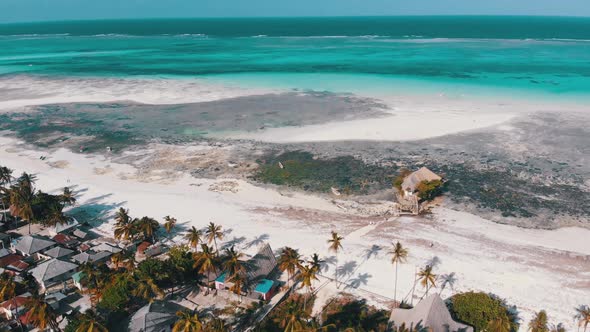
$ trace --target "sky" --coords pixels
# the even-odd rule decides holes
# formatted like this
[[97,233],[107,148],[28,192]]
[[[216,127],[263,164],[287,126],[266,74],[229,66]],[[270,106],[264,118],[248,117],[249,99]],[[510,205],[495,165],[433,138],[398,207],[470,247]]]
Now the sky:
[[387,15],[538,15],[561,16],[590,16],[590,0],[298,0],[294,1],[286,0],[0,0],[0,23],[57,20],[74,20],[120,18],[157,18],[180,17],[238,17],[271,16],[358,16]]

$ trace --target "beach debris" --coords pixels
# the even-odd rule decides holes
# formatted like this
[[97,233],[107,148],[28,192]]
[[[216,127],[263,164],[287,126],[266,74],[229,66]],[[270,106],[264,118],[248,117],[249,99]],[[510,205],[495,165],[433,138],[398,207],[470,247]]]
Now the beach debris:
[[331,190],[332,194],[337,195],[335,196],[340,196],[341,194],[337,188],[331,187]]
[[233,193],[237,193],[239,190],[239,184],[235,181],[220,181],[222,182],[217,182],[210,185],[208,189],[209,191],[218,192],[226,192],[228,191]]
[[279,160],[278,165],[280,169],[284,169],[284,166]]

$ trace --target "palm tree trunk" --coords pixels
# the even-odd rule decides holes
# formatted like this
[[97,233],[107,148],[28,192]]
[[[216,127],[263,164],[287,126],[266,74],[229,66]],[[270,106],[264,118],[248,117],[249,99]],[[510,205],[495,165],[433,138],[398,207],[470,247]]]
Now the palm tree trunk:
[[15,318],[20,328],[21,332],[25,331],[24,330],[21,322],[19,318],[18,311],[18,305],[16,301],[16,294],[13,298],[13,302],[15,307]]
[[216,238],[214,238],[214,243],[217,257],[219,257],[219,253],[217,245]]
[[7,222],[6,206],[3,199],[2,200],[2,204],[3,210],[4,220],[3,218],[4,223],[8,223]]

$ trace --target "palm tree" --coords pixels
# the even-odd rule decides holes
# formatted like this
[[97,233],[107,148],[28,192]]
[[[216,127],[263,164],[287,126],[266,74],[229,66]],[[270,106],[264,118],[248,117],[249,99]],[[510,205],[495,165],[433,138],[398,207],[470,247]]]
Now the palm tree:
[[13,170],[7,167],[2,166],[1,168],[0,166],[0,184],[8,184],[10,187],[12,180],[12,176]]
[[235,276],[246,272],[246,268],[241,260],[243,254],[235,250],[233,245],[232,247],[226,250],[226,258],[224,262],[224,268],[228,273],[230,278]]
[[278,261],[278,266],[281,271],[287,271],[288,275],[288,281],[290,282],[296,271],[301,267],[301,262],[300,255],[297,250],[289,247],[285,247],[282,251]]
[[577,320],[578,324],[578,329],[583,326],[584,328],[584,332],[586,332],[587,328],[590,323],[590,307],[587,305],[581,305],[576,308],[575,307],[576,313],[573,319]]
[[229,279],[228,281],[232,284],[230,288],[230,291],[234,292],[238,297],[238,298],[241,303],[243,288],[245,285],[246,281],[244,275],[241,273],[236,273],[238,274],[233,274]]
[[394,296],[394,304],[396,301],[397,291],[398,269],[400,263],[405,263],[408,255],[408,250],[402,246],[402,244],[398,241],[393,247],[390,251],[391,257],[391,262],[395,267],[395,273]]
[[184,311],[177,311],[176,315],[179,319],[175,323],[172,329],[172,332],[198,332],[205,331],[203,328],[203,323],[200,318],[198,313],[196,311],[191,313],[191,312],[182,310]]
[[142,298],[150,302],[150,303],[154,301],[154,297],[158,299],[164,297],[164,292],[156,284],[152,278],[142,273],[136,275],[137,281],[136,288],[133,289],[132,294],[138,298]]
[[195,253],[193,255],[194,263],[194,267],[198,268],[200,273],[206,273],[208,280],[207,287],[210,287],[211,282],[210,277],[211,272],[216,273],[217,270],[216,265],[217,263],[216,254],[211,247],[210,247],[205,244],[201,244],[202,249],[201,252]]
[[529,331],[534,332],[549,332],[548,323],[548,319],[547,314],[545,310],[542,310],[537,313],[536,313],[534,317],[529,323],[528,328],[529,326]]
[[64,187],[63,192],[59,197],[61,203],[65,206],[70,206],[75,205],[76,201],[76,199],[73,193],[70,189],[69,187]]
[[482,332],[510,332],[511,330],[511,324],[506,315],[502,315],[502,316],[488,322],[486,329]]
[[[4,188],[5,185],[11,186],[12,178],[12,172],[14,171],[6,167],[0,167],[0,191],[4,191],[7,195],[9,191],[7,188]],[[2,202],[2,205],[4,217],[4,222],[8,221],[7,220],[6,207],[5,202],[3,197],[0,197],[0,201]]]
[[114,254],[111,257],[111,261],[115,268],[115,269],[119,269],[120,267],[124,267],[127,271],[132,271],[135,265],[134,257],[133,253],[129,251],[124,250]]
[[223,235],[222,226],[214,224],[213,222],[210,222],[206,230],[206,235],[209,245],[213,242],[215,246],[215,251],[218,252],[217,243],[216,241],[219,240],[221,241],[223,239]]
[[33,294],[27,301],[25,305],[28,311],[29,320],[32,324],[34,326],[40,330],[44,330],[50,328],[56,331],[61,331],[61,330],[57,321],[57,315],[51,307],[45,300],[43,295],[37,294]]
[[10,206],[11,214],[29,222],[29,234],[31,234],[31,224],[35,219],[33,208],[33,201],[35,197],[35,190],[34,186],[35,176],[24,173],[17,179],[17,183],[10,191]]
[[335,253],[336,257],[335,276],[335,280],[337,288],[339,288],[337,277],[338,255],[339,250],[343,248],[341,243],[344,238],[339,236],[337,232],[333,231],[331,233],[331,238],[327,241],[329,245],[329,250]]
[[222,318],[215,317],[211,319],[207,323],[204,330],[210,332],[226,332],[230,330],[226,327],[225,322]]
[[301,266],[300,269],[299,280],[301,280],[301,284],[300,288],[306,287],[307,289],[307,296],[305,300],[304,298],[304,310],[305,312],[306,304],[307,300],[308,300],[311,293],[312,288],[312,284],[314,280],[319,280],[316,275],[317,271],[315,267],[311,265],[307,265],[305,266]]
[[131,223],[132,219],[129,214],[129,210],[121,207],[116,213],[115,215],[115,219],[116,223],[122,225]]
[[196,251],[197,246],[202,242],[202,231],[195,228],[195,226],[192,226],[192,227],[185,236],[186,240],[187,240],[189,245],[192,249]]
[[117,223],[114,228],[114,235],[115,239],[128,241],[134,238],[137,231],[137,225],[130,221],[131,222],[123,223]]
[[145,240],[150,239],[150,241],[154,242],[155,238],[156,231],[157,231],[159,227],[159,224],[155,219],[145,216],[140,219],[134,222],[137,226],[138,230],[140,230],[143,234],[143,236]]
[[14,297],[15,296],[16,284],[13,276],[7,273],[3,273],[1,274],[0,275],[0,301],[4,301]]
[[64,215],[62,211],[63,210],[63,206],[59,203],[55,203],[55,204],[50,205],[48,213],[46,217],[44,225],[51,226],[55,226],[59,224],[66,224],[69,220],[69,218]]
[[36,180],[36,176],[25,172],[24,171],[18,179],[17,177],[17,185],[31,188],[31,190]]
[[173,217],[167,216],[165,216],[164,218],[165,224],[164,222],[164,227],[169,237],[177,222],[177,219]]
[[440,276],[441,280],[442,280],[440,293],[440,295],[447,285],[453,290],[454,288],[454,286],[457,280],[456,275],[453,271],[452,273],[448,274],[444,274]]
[[325,262],[324,260],[320,259],[318,254],[316,253],[314,253],[308,261],[308,264],[317,272],[315,273],[320,272],[322,264]]
[[419,271],[418,276],[421,286],[426,289],[425,296],[427,296],[430,288],[432,287],[436,287],[436,280],[437,276],[433,273],[432,269],[433,270],[432,266],[428,265],[425,265],[427,266],[423,269]]
[[0,276],[0,300],[5,300],[12,299],[15,310],[15,317],[22,331],[22,326],[19,319],[18,308],[18,304],[16,300],[16,283],[13,276],[3,272]]
[[95,311],[89,309],[85,313],[81,315],[80,320],[80,324],[74,332],[107,332],[109,331],[102,323]]
[[302,308],[299,302],[295,300],[291,300],[285,303],[284,313],[280,319],[279,326],[284,329],[285,332],[290,332],[301,331],[305,329],[306,323],[305,317],[305,312]]
[[126,241],[130,240],[134,237],[136,230],[136,226],[133,221],[129,214],[129,210],[121,208],[116,212],[115,219],[116,223],[114,229],[114,235],[117,240],[121,240],[121,239]]
[[80,266],[80,271],[82,275],[81,284],[87,289],[86,293],[90,294],[90,298],[92,305],[96,305],[102,297],[104,289],[106,288],[110,281],[110,274],[101,269],[96,268],[92,263],[85,263]]

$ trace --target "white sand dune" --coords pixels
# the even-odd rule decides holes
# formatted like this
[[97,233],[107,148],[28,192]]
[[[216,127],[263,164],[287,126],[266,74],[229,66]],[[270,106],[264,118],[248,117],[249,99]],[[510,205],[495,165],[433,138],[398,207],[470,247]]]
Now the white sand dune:
[[[128,208],[133,216],[149,215],[160,219],[167,214],[177,217],[183,227],[191,226],[202,227],[211,221],[221,224],[228,232],[225,241],[234,241],[241,249],[256,245],[259,240],[268,240],[275,250],[286,245],[298,248],[306,255],[316,252],[325,257],[333,256],[328,252],[326,241],[332,228],[344,236],[344,250],[338,257],[339,266],[344,274],[341,279],[359,286],[359,290],[347,290],[367,297],[372,292],[388,297],[393,297],[393,270],[387,252],[392,241],[400,241],[410,249],[409,261],[401,266],[398,287],[399,297],[405,297],[411,290],[416,269],[436,256],[441,263],[435,268],[438,274],[456,272],[458,280],[454,291],[479,290],[495,293],[518,306],[525,324],[535,310],[546,309],[552,322],[563,322],[572,330],[574,306],[587,303],[590,298],[590,262],[589,229],[565,228],[557,230],[531,230],[493,223],[466,213],[437,208],[431,218],[399,218],[388,220],[378,217],[359,216],[342,210],[325,198],[297,193],[282,194],[274,190],[257,187],[243,181],[230,179],[208,180],[185,176],[169,184],[140,182],[135,167],[111,163],[108,159],[77,154],[59,149],[44,161],[39,159],[43,152],[18,150],[13,139],[0,138],[0,164],[21,171],[31,172],[38,176],[37,188],[50,192],[72,184],[78,195],[78,214],[82,208],[87,219],[106,218],[120,206]],[[231,180],[237,184],[237,191],[211,191],[209,185]],[[97,227],[106,234],[112,233],[112,220]],[[337,291],[329,285],[321,294],[323,300]],[[325,274],[332,277],[335,268],[331,264]],[[63,168],[53,168],[49,163],[64,161],[56,164]],[[448,296],[453,292],[447,287],[443,295]],[[415,295],[422,296],[422,290],[418,287]],[[373,254],[367,259],[370,250]]]

